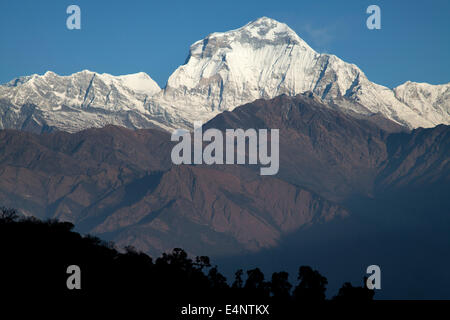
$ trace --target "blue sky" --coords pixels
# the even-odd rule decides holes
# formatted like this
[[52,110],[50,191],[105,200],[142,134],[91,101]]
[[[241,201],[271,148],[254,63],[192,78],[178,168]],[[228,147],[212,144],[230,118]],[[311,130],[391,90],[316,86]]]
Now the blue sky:
[[[360,67],[372,81],[391,87],[398,85],[408,80],[437,84],[450,82],[450,0],[408,1],[378,1],[374,0],[330,1],[286,1],[280,0],[230,1],[139,1],[135,0],[117,1],[84,0],[34,1],[14,0],[0,2],[0,84],[19,76],[36,73],[41,74],[48,70],[65,75],[85,69],[118,75],[143,71],[149,74],[160,86],[164,86],[170,74],[185,61],[190,45],[210,33],[235,29],[261,16],[267,16],[286,23],[317,51],[331,53]],[[81,30],[67,30],[66,25],[66,9],[72,3],[81,7]],[[372,3],[381,7],[381,30],[367,30],[366,25],[366,9]]]

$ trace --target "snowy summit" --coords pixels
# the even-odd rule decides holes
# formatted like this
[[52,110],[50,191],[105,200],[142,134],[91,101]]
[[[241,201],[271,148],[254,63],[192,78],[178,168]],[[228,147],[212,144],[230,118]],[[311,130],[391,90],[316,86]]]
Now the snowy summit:
[[369,81],[365,75],[356,65],[345,62],[332,54],[322,54],[315,51],[290,28],[285,24],[266,17],[262,17],[240,28],[226,32],[215,32],[191,45],[186,63],[177,68],[169,78],[166,87],[162,89],[145,73],[120,76],[84,71],[68,76],[61,76],[48,72],[42,76],[34,75],[20,78],[0,87],[0,111],[2,115],[1,128],[30,129],[48,127],[73,132],[89,127],[99,127],[109,123],[134,128],[159,127],[168,130],[174,128],[189,128],[194,120],[207,121],[219,113],[260,98],[272,98],[281,94],[294,95],[310,91],[329,104],[348,112],[369,115],[378,114],[410,128],[431,127],[440,124],[450,124],[450,84],[434,85],[407,82],[393,90]]

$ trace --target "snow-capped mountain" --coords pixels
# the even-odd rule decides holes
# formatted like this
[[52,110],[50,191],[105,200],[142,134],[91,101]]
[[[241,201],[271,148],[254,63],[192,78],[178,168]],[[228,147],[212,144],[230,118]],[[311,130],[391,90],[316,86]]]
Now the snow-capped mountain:
[[181,66],[170,76],[165,90],[150,100],[149,104],[167,110],[173,108],[188,118],[207,120],[213,115],[259,98],[271,98],[282,94],[295,95],[309,90],[327,102],[332,102],[345,109],[369,115],[379,113],[396,122],[409,127],[431,127],[440,123],[449,123],[450,101],[450,84],[439,86],[428,86],[427,91],[433,94],[421,94],[421,100],[425,105],[418,104],[416,98],[410,98],[411,91],[406,92],[404,97],[399,99],[396,91],[370,82],[365,75],[356,65],[345,62],[333,55],[317,53],[285,24],[263,17],[252,22],[238,29],[227,32],[210,34],[204,39],[196,42],[191,46],[187,62]]
[[449,124],[450,114],[450,84],[438,85],[432,85],[425,83],[417,83],[409,81],[393,89],[397,99],[405,104],[421,116],[429,120],[434,124],[441,124],[439,123]]
[[0,87],[0,126],[4,128],[13,128],[35,130],[49,129],[54,128],[65,131],[74,132],[90,127],[101,127],[107,124],[115,124],[132,128],[156,127],[160,126],[147,116],[143,106],[150,96],[161,90],[157,84],[146,73],[139,73],[120,76],[114,76],[107,74],[101,74],[85,70],[68,76],[60,76],[52,72],[47,72],[43,75],[35,75],[18,78]]
[[178,68],[170,77],[165,88],[161,90],[149,76],[143,73],[117,77],[85,71],[64,77],[48,72],[42,76],[36,75],[20,78],[0,87],[0,110],[2,114],[1,127],[26,128],[29,122],[69,131],[75,131],[89,127],[99,127],[109,123],[135,128],[158,126],[165,129],[188,127],[196,120],[207,121],[219,113],[260,98],[268,99],[282,94],[293,95],[309,91],[338,108],[365,115],[380,114],[398,123],[411,128],[422,127],[432,127],[441,123],[450,124],[450,83],[442,85],[421,84],[408,82],[392,90],[386,87],[370,82],[365,75],[356,65],[345,62],[334,55],[317,53],[292,30],[284,24],[264,16],[236,30],[211,34],[191,46],[186,63]]

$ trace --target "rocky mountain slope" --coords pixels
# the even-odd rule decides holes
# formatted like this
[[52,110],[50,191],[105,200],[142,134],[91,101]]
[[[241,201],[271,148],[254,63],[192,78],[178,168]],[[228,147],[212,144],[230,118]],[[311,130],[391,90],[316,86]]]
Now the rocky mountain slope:
[[[429,129],[420,129],[410,132],[400,131],[395,123],[384,124],[392,130],[382,129],[368,118],[356,118],[323,103],[314,96],[306,94],[293,97],[281,96],[271,100],[260,100],[223,113],[204,125],[221,129],[237,127],[243,128],[276,127],[280,129],[280,170],[277,176],[260,176],[254,165],[187,165],[175,166],[171,164],[170,155],[172,144],[168,133],[155,129],[135,130],[112,126],[99,129],[91,129],[72,134],[62,132],[35,134],[13,130],[0,131],[0,202],[4,205],[18,208],[24,214],[72,221],[84,232],[92,232],[121,245],[132,245],[153,254],[181,245],[193,254],[227,255],[276,247],[284,237],[310,227],[352,217],[354,206],[350,200],[356,198],[374,201],[383,196],[386,189],[391,196],[411,185],[422,196],[430,188],[439,188],[436,210],[442,213],[439,219],[446,221],[446,202],[439,200],[449,189],[449,127],[444,125]],[[391,208],[396,208],[395,199],[382,203]],[[420,217],[433,213],[422,208]]]

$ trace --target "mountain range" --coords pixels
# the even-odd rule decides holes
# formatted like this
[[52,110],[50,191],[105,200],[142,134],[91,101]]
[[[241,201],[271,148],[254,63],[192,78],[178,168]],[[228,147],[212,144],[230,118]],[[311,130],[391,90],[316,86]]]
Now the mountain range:
[[[274,176],[259,176],[259,165],[172,165],[170,155],[173,145],[167,132],[157,129],[134,130],[112,125],[70,133],[60,131],[39,134],[9,129],[0,131],[0,200],[3,205],[17,208],[22,214],[74,222],[80,232],[98,235],[103,239],[114,241],[119,248],[130,245],[153,255],[181,246],[191,254],[207,254],[216,258],[223,266],[230,265],[230,270],[257,264],[270,271],[281,266],[291,272],[300,263],[319,265],[330,275],[360,281],[361,265],[380,264],[386,269],[384,297],[448,297],[449,277],[445,275],[450,261],[445,253],[450,242],[447,228],[450,223],[450,126],[440,125],[433,128],[408,130],[389,120],[384,120],[384,129],[370,118],[353,117],[324,103],[311,93],[294,96],[282,95],[269,100],[261,99],[222,113],[203,125],[221,130],[232,127],[251,128],[280,127],[280,172]],[[431,267],[436,268],[436,273],[422,274]],[[333,289],[342,284],[330,284]],[[438,280],[432,274],[441,274]]]
[[29,130],[36,132],[58,130],[74,132],[93,127],[102,127],[108,123],[135,129],[155,127],[170,130],[177,128],[190,128],[194,120],[208,121],[221,112],[261,98],[268,99],[284,94],[292,96],[309,91],[324,101],[346,112],[367,115],[380,115],[408,128],[431,127],[441,124],[450,124],[450,83],[439,85],[409,82],[392,89],[370,82],[365,75],[356,65],[345,62],[334,55],[317,53],[292,30],[286,25],[270,18],[262,17],[236,30],[213,33],[191,45],[185,64],[176,69],[162,90],[146,73],[115,76],[85,70],[68,76],[60,76],[52,72],[47,72],[43,75],[34,75],[17,78],[0,87],[0,128],[11,128]]
[[[285,24],[263,17],[235,30],[211,34],[191,46],[186,63],[174,71],[163,90],[145,73],[115,76],[85,70],[68,76],[60,76],[52,72],[18,78],[0,87],[0,203],[25,215],[73,222],[81,233],[93,233],[122,247],[130,245],[153,255],[178,247],[184,248],[189,254],[213,256],[231,270],[256,264],[268,270],[284,268],[294,275],[299,264],[317,266],[333,278],[360,281],[368,264],[379,264],[384,269],[382,297],[421,298],[450,297],[449,257],[450,191],[450,84],[436,85],[409,82],[391,89],[370,82],[359,68],[332,55],[317,53]],[[176,128],[190,129],[195,120],[202,120],[205,128],[279,129],[279,173],[273,176],[261,176],[257,165],[173,165],[171,159],[171,131]]]
[[261,177],[255,165],[171,165],[170,154],[173,144],[168,133],[155,129],[132,130],[114,126],[86,130],[71,134],[63,132],[36,134],[12,130],[1,131],[0,168],[0,199],[4,205],[17,207],[23,214],[72,221],[84,232],[92,232],[114,240],[120,245],[131,244],[142,250],[156,254],[180,245],[190,252],[204,251],[215,254],[236,253],[247,250],[253,251],[276,246],[282,236],[312,224],[348,217],[351,211],[347,202],[354,198],[374,199],[384,196],[387,189],[390,195],[406,187],[420,190],[441,184],[441,193],[447,190],[450,179],[449,126],[441,125],[431,129],[417,129],[409,133],[404,131],[388,132],[366,119],[356,119],[323,103],[313,96],[301,95],[291,97],[285,95],[269,100],[262,99],[221,114],[205,124],[205,128],[212,127],[224,130],[231,127],[252,128],[276,126],[280,128],[280,171],[275,177]]

